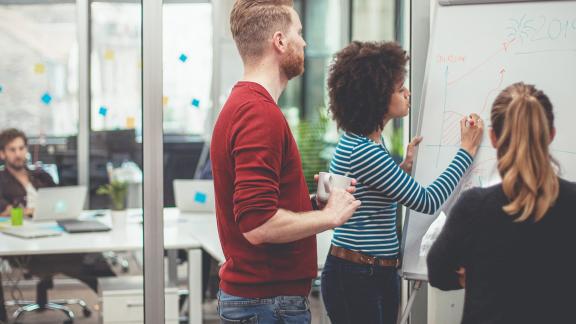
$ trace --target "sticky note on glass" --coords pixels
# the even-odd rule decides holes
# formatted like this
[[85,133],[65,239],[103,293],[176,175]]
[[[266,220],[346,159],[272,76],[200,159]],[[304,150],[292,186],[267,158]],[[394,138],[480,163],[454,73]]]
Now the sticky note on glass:
[[191,105],[197,108],[199,108],[200,104],[200,101],[197,99],[193,99],[191,104],[193,104]]
[[197,203],[201,204],[205,204],[207,199],[207,195],[204,193],[200,192],[196,192],[196,193],[194,197],[194,201]]
[[42,97],[41,96],[41,100],[44,104],[49,105],[52,99],[51,95],[48,93],[44,93]]
[[109,61],[114,60],[115,56],[115,52],[113,50],[109,49],[104,52],[104,59]]
[[41,63],[38,63],[34,65],[34,72],[37,74],[41,74],[45,73],[45,65]]
[[185,62],[186,62],[188,58],[185,54],[181,54],[179,57],[179,60],[184,63]]
[[168,105],[169,99],[169,97],[165,96],[163,96],[163,104],[164,106]]
[[101,116],[105,117],[107,115],[108,109],[106,107],[102,106],[99,108],[99,112],[98,112]]
[[135,128],[135,118],[133,117],[127,117],[126,120],[126,128],[131,129]]

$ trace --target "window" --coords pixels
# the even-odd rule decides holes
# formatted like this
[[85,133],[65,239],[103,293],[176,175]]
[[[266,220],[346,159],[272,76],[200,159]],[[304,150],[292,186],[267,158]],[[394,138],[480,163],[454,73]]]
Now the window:
[[395,30],[396,18],[395,20],[396,0],[363,0],[361,1],[352,1],[352,39],[360,41],[391,41],[396,40]]
[[212,104],[210,98],[212,71],[212,5],[208,3],[166,3],[164,7],[164,15],[163,19],[164,27],[163,35],[164,43],[164,88],[164,132],[171,134],[197,134],[201,135],[212,128],[207,124],[210,119]]
[[78,48],[76,40],[76,17],[74,4],[47,4],[45,5],[0,5],[0,128],[16,127],[21,129],[31,137],[64,136],[77,134],[78,130]]
[[[397,0],[364,0],[360,1],[352,1],[352,40],[365,41],[398,41],[407,51],[404,21],[405,17],[401,15],[405,9],[402,2]],[[395,159],[400,160],[404,153],[403,143],[404,131],[404,120],[399,119],[395,119],[386,125],[383,133],[386,144]],[[406,84],[410,84],[407,79]]]
[[93,2],[91,9],[91,75],[91,127],[93,131],[124,129],[141,129],[141,47],[141,5],[137,3],[119,3]]
[[313,176],[320,171],[326,171],[338,138],[335,125],[329,118],[327,114],[328,96],[326,85],[329,65],[335,52],[342,48],[347,41],[346,28],[348,15],[342,1],[317,0],[315,1],[295,1],[295,9],[299,14],[302,21],[304,38],[307,43],[305,51],[305,71],[304,75],[289,82],[288,86],[279,100],[279,104],[287,118],[297,142],[301,156],[304,175],[310,191],[316,191]]
[[[140,4],[135,3],[94,2],[92,6],[92,54],[91,58],[92,102],[91,112],[92,130],[136,129],[138,135],[141,131],[141,29]],[[203,134],[211,125],[206,125],[212,106],[210,95],[212,72],[212,7],[210,3],[185,3],[180,2],[164,4],[164,46],[163,50],[164,60],[164,129],[166,133],[177,134]]]

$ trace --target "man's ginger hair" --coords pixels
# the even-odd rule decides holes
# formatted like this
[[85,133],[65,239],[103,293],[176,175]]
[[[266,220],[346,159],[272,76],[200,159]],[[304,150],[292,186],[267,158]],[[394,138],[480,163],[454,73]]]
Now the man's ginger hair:
[[266,41],[272,38],[273,34],[277,31],[287,33],[289,27],[292,22],[290,8],[293,8],[293,0],[236,0],[230,15],[230,24],[232,35],[243,61],[246,63],[259,58],[263,55],[266,47]]

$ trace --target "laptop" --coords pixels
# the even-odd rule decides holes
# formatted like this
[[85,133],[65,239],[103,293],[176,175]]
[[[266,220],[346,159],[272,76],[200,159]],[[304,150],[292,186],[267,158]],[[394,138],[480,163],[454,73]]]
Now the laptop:
[[69,219],[76,219],[80,216],[84,206],[87,190],[85,186],[69,186],[67,187],[60,187],[42,188],[38,189],[37,203],[32,220],[36,222],[47,221],[55,221]]
[[173,181],[176,205],[180,212],[211,212],[215,211],[214,188],[213,180],[191,180],[177,179]]
[[57,221],[57,224],[64,229],[67,233],[81,233],[100,232],[104,232],[112,230],[110,227],[98,221],[94,220],[80,220],[74,219],[72,220],[61,220]]

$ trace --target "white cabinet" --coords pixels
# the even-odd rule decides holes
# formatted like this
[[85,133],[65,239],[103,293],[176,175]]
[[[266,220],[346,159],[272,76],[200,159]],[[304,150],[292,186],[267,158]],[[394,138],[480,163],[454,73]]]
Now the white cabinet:
[[[143,280],[143,276],[120,276],[122,277],[102,278],[98,279],[101,314],[101,324],[133,324],[144,323],[144,307]],[[179,315],[178,304],[178,291],[177,287],[165,287],[165,324],[178,324]]]

